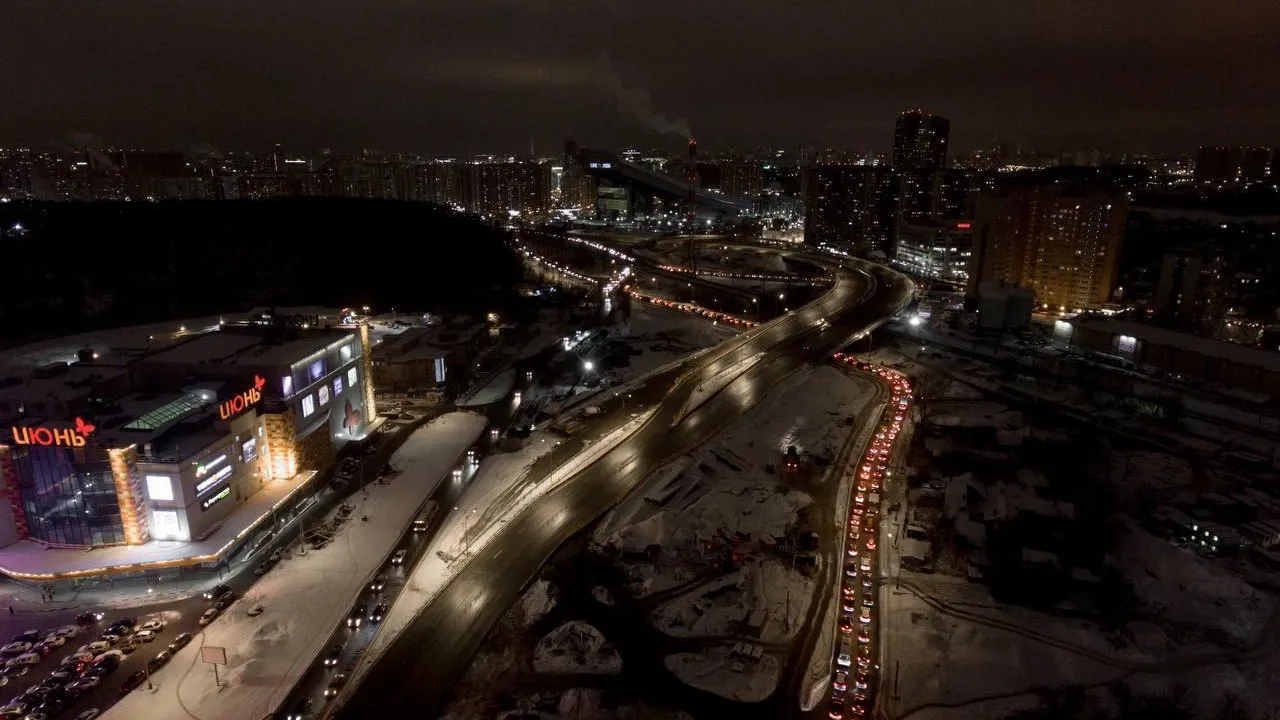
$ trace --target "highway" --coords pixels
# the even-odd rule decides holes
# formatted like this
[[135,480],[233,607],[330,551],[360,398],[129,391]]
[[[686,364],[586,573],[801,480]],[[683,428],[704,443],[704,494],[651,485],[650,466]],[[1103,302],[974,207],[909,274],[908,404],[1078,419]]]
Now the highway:
[[[887,319],[908,303],[914,288],[906,278],[882,267],[854,262],[839,270],[831,292],[801,309],[744,334],[653,378],[632,392],[632,407],[658,407],[654,417],[609,453],[510,521],[501,538],[477,551],[467,568],[400,634],[359,684],[325,716],[349,719],[376,717],[436,717],[442,712],[457,681],[489,631],[560,544],[617,503],[649,473],[714,436],[797,368],[808,363],[825,361],[833,351]],[[697,386],[731,365],[757,353],[767,353],[764,359],[673,427],[674,421]]]

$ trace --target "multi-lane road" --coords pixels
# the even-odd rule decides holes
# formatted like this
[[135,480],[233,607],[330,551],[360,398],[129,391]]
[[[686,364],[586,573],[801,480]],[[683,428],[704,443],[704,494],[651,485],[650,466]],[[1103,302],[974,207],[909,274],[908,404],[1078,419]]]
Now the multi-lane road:
[[[330,710],[330,716],[345,718],[436,716],[443,710],[453,687],[488,632],[559,545],[622,499],[650,472],[711,438],[799,366],[825,360],[833,351],[887,319],[908,303],[914,288],[905,277],[881,267],[853,261],[838,269],[832,291],[801,309],[759,327],[656,376],[631,392],[631,409],[657,408],[652,418],[611,451],[507,523],[499,539],[476,550],[470,563],[392,643],[354,689]],[[765,354],[740,377],[676,423],[695,389],[738,362],[759,353]]]

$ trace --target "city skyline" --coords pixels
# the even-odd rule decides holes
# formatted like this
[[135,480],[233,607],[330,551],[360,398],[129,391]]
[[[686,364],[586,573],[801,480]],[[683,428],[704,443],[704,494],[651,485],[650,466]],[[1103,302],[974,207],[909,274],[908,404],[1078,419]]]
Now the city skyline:
[[[310,5],[178,7],[143,3],[109,8],[87,4],[11,8],[9,23],[16,41],[0,52],[9,71],[0,83],[15,108],[0,121],[0,144],[40,146],[99,145],[188,149],[194,146],[261,148],[284,140],[293,147],[365,147],[436,154],[555,149],[568,136],[587,146],[615,147],[645,139],[661,147],[690,132],[708,147],[819,146],[888,149],[893,139],[893,117],[915,107],[952,119],[956,152],[1003,142],[1048,150],[1092,148],[1164,153],[1214,144],[1272,145],[1280,132],[1273,94],[1264,86],[1278,62],[1249,39],[1264,37],[1275,24],[1267,2],[1233,3],[1205,17],[1200,4],[1139,2],[1100,10],[1047,2],[1031,9],[1008,2],[932,8],[927,17],[899,8],[863,8],[855,19],[844,9],[677,7],[659,2],[603,14],[591,7],[472,3],[455,6],[414,6],[382,0],[355,17]],[[52,55],[40,49],[55,44],[70,50]]]

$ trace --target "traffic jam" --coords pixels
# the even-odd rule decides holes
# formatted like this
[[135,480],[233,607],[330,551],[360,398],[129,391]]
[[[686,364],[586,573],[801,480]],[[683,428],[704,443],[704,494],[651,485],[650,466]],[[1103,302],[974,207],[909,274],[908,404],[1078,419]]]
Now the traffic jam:
[[703,318],[737,327],[748,328],[756,327],[759,323],[732,315],[702,307],[695,304],[668,300],[658,297],[642,293],[628,287],[625,291],[635,299],[671,309],[696,315]]
[[881,485],[889,470],[892,446],[904,423],[910,402],[911,390],[907,377],[895,370],[861,361],[838,352],[834,358],[860,370],[878,375],[890,387],[890,398],[858,467],[845,547],[835,659],[835,673],[832,681],[828,715],[831,720],[866,717],[872,713],[878,668],[875,639],[877,635],[876,608],[879,587],[876,575]]

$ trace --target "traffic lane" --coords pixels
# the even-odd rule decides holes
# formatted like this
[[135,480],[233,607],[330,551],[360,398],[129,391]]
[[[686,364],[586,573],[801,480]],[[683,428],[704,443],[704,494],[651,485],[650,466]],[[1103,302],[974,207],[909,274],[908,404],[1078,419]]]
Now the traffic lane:
[[[538,501],[532,508],[509,522],[505,533],[488,546],[478,549],[472,561],[395,641],[338,715],[353,718],[414,713],[430,715],[440,713],[456,681],[492,626],[511,605],[559,543],[621,499],[642,476],[682,453],[740,415],[738,403],[712,400],[701,406],[673,431],[665,430],[691,393],[692,383],[681,384],[650,423],[577,477]],[[826,349],[804,348],[805,337],[797,337],[783,355],[792,361],[763,363],[753,368],[756,383],[773,385],[799,366],[807,355],[826,357]],[[635,456],[649,462],[629,463]],[[621,459],[605,462],[611,455]]]
[[[347,628],[345,616],[333,631],[325,650],[316,658],[281,706],[282,711],[290,712],[307,698],[312,698],[315,707],[320,707],[324,701],[323,692],[336,672],[349,670],[372,642],[379,628],[376,623],[362,622],[359,629]],[[353,605],[363,601],[368,612],[381,601],[391,605],[407,583],[411,569],[423,555],[443,524],[443,519],[464,492],[468,483],[476,477],[474,473],[464,480],[455,479],[451,472],[434,490],[428,501],[435,501],[438,507],[437,514],[425,533],[413,533],[411,523],[394,547],[410,549],[410,553],[404,564],[397,566],[385,563],[376,575],[381,575],[386,585],[383,592],[375,594],[364,587],[353,600]],[[325,666],[325,659],[334,648],[340,650],[337,666]]]

